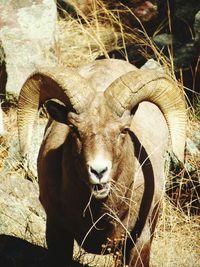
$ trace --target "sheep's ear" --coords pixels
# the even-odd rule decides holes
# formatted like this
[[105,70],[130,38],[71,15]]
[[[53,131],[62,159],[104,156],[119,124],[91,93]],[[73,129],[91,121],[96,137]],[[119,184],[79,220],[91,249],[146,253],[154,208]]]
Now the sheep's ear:
[[58,101],[53,100],[49,100],[45,102],[45,106],[48,113],[52,119],[60,123],[62,123],[66,124],[67,122],[67,116],[69,112],[69,110],[63,103],[59,103]]

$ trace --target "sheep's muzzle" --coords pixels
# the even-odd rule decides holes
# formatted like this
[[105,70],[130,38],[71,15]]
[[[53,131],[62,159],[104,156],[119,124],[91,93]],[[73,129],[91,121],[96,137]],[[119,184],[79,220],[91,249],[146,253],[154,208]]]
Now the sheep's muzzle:
[[110,182],[106,182],[108,183],[101,183],[92,185],[92,196],[97,199],[102,199],[106,198],[109,194],[110,190],[111,187]]

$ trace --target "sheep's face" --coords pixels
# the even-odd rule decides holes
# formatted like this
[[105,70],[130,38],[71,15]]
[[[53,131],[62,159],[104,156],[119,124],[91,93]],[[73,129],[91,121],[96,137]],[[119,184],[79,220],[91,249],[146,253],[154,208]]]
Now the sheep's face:
[[128,135],[127,135],[130,124],[130,115],[126,114],[121,118],[115,117],[108,109],[102,108],[96,111],[86,112],[84,114],[78,115],[71,113],[68,116],[68,124],[70,128],[71,134],[74,141],[76,157],[78,157],[80,162],[84,164],[87,174],[87,181],[92,191],[93,197],[100,199],[107,197],[110,191],[111,185],[118,177],[115,177],[116,169],[121,167],[119,167],[121,159],[125,152]]
[[127,143],[129,139],[128,130],[130,126],[131,118],[130,114],[127,112],[120,118],[113,114],[107,106],[103,105],[92,106],[90,110],[78,115],[72,112],[64,111],[64,107],[59,108],[59,113],[55,114],[55,109],[52,115],[52,109],[48,109],[51,116],[58,121],[63,123],[67,123],[70,129],[70,137],[72,148],[72,154],[76,163],[78,170],[82,170],[87,175],[79,175],[85,179],[91,190],[94,198],[102,199],[108,196],[111,188],[111,183],[117,179],[115,173],[121,171],[120,167],[120,163],[123,156],[127,151]]

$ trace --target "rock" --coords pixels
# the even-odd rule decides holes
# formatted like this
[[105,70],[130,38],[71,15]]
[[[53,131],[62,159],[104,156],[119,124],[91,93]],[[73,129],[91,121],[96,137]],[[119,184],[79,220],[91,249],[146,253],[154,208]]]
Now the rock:
[[8,155],[4,162],[4,170],[7,172],[15,171],[19,169],[19,168],[23,168],[24,172],[24,174],[28,179],[33,181],[37,180],[37,159],[39,150],[42,140],[46,122],[45,124],[45,120],[43,123],[37,124],[34,125],[32,141],[30,149],[28,154],[28,158],[26,162],[23,161],[20,154],[18,136],[17,136],[13,139],[12,140],[8,151]]
[[190,174],[195,172],[196,171],[197,171],[195,167],[191,164],[188,162],[186,162],[184,166],[186,171],[188,171],[186,172]]
[[197,156],[197,155],[200,156],[200,152],[195,143],[189,138],[187,138],[186,141],[186,147],[187,151],[190,155]]
[[191,41],[193,37],[194,31],[193,24],[194,26],[195,17],[196,13],[200,10],[200,1],[198,0],[189,0],[191,1],[183,0],[175,0],[173,1],[169,1],[171,2],[170,6],[171,10],[172,25],[173,33],[181,42],[183,44],[187,43]]
[[200,128],[199,130],[195,131],[193,137],[192,138],[194,142],[197,146],[198,149],[200,149]]
[[179,72],[180,68],[183,68],[183,70],[190,70],[190,63],[191,65],[195,61],[198,56],[198,50],[196,45],[193,41],[182,46],[178,49],[176,50],[174,58],[174,64],[177,72]]
[[42,245],[44,246],[45,242],[45,214],[41,205],[38,199],[39,194],[38,185],[31,182],[27,180],[13,175],[9,176],[8,174],[2,173],[0,177],[0,234],[13,235],[31,242],[35,244]]
[[0,178],[0,266],[5,267],[23,267],[27,266],[44,267],[45,257],[46,257],[45,242],[45,233],[46,217],[43,209],[38,199],[39,194],[38,185],[31,182],[18,176],[12,175],[8,175],[8,173],[1,173]]
[[164,34],[160,34],[153,37],[153,41],[161,48],[163,48],[165,46],[172,45],[172,36],[171,34],[163,33]]
[[35,0],[37,1],[30,0],[24,1],[26,0],[17,1],[9,0],[7,1],[0,1],[0,38],[6,57],[6,65],[8,77],[6,89],[7,92],[17,98],[22,85],[28,76],[36,67],[44,64],[47,54],[54,47],[54,43],[56,27],[57,14],[55,0]]
[[160,73],[164,73],[164,69],[158,62],[153,59],[149,59],[141,68],[142,69],[147,69],[156,70],[160,72]]
[[195,17],[194,29],[195,33],[195,41],[199,47],[200,50],[200,9],[199,12],[198,11]]
[[[200,0],[193,0],[189,1],[185,0],[179,0],[167,1],[157,0],[158,15],[154,22],[153,31],[152,37],[159,49],[161,49],[165,56],[174,60],[174,69],[177,79],[183,81],[185,88],[190,88],[185,90],[190,102],[193,103],[196,96],[195,93],[200,91],[199,84],[200,86],[200,69],[198,66],[198,59],[200,51],[199,31],[200,27],[200,17],[199,13],[200,9]],[[163,25],[163,28],[158,31],[159,25]],[[164,27],[163,21],[167,21]],[[170,36],[172,41],[170,44]],[[166,47],[168,43],[170,46]],[[155,34],[157,31],[158,35]]]

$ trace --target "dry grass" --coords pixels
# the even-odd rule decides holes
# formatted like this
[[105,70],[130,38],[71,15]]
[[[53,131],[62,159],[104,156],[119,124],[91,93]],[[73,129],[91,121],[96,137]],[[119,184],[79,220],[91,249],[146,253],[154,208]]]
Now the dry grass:
[[90,26],[86,26],[86,27],[75,20],[71,20],[69,21],[59,21],[59,37],[58,41],[56,45],[56,55],[60,62],[67,66],[72,67],[76,67],[82,64],[85,64],[92,61],[101,54],[105,54],[109,47],[117,48],[117,43],[118,37],[114,30],[102,25],[97,28]]
[[[93,61],[99,55],[103,54],[107,57],[110,50],[125,46],[125,42],[140,44],[140,52],[148,59],[149,55],[148,53],[149,49],[153,52],[158,61],[167,69],[173,73],[173,66],[172,61],[165,58],[152,42],[141,25],[141,29],[140,34],[131,30],[125,32],[124,27],[116,15],[105,9],[105,5],[101,4],[101,10],[97,10],[89,20],[83,15],[86,24],[68,17],[64,20],[59,20],[59,32],[56,44],[55,55],[58,61],[67,66],[74,67]],[[188,216],[172,205],[168,199],[163,198],[163,210],[158,225],[153,243],[151,261],[151,266],[158,267],[196,267],[200,266],[200,218],[196,216]],[[16,120],[16,109],[13,107],[6,110],[4,114],[4,120],[6,133],[4,137],[1,137],[0,154],[0,170],[3,168],[11,141],[17,135]],[[110,257],[105,257],[103,261],[98,256],[84,255],[80,258],[90,266],[112,266],[113,263]],[[19,165],[17,170],[16,165],[9,170],[22,176],[22,170]],[[102,23],[102,10],[106,19],[107,23]],[[194,159],[197,169],[199,169],[199,163]],[[195,121],[193,125],[197,124],[197,128],[200,124]]]
[[169,199],[163,199],[163,209],[162,214],[158,223],[155,235],[152,246],[151,262],[153,267],[161,267],[159,266],[168,267],[191,267],[200,266],[200,218],[197,216],[191,217],[182,212],[170,203]]
[[[108,52],[122,48],[124,49],[123,55],[128,62],[128,57],[126,47],[129,44],[133,44],[138,47],[135,57],[141,56],[142,58],[147,60],[153,56],[162,66],[166,72],[173,76],[174,76],[174,69],[172,57],[170,58],[165,57],[162,51],[156,45],[148,35],[142,23],[135,15],[131,9],[127,8],[125,10],[127,14],[135,20],[140,29],[133,27],[121,21],[120,16],[121,9],[108,10],[102,1],[93,1],[98,4],[92,8],[88,17],[82,11],[77,8],[78,12],[82,16],[77,20],[74,19],[67,14],[66,19],[62,19],[59,21],[58,34],[55,47],[55,56],[57,60],[66,66],[71,67],[76,67],[91,62],[99,56],[105,56],[105,58],[109,58]],[[159,27],[155,34],[159,33],[160,29]],[[171,51],[170,45],[167,50]]]

